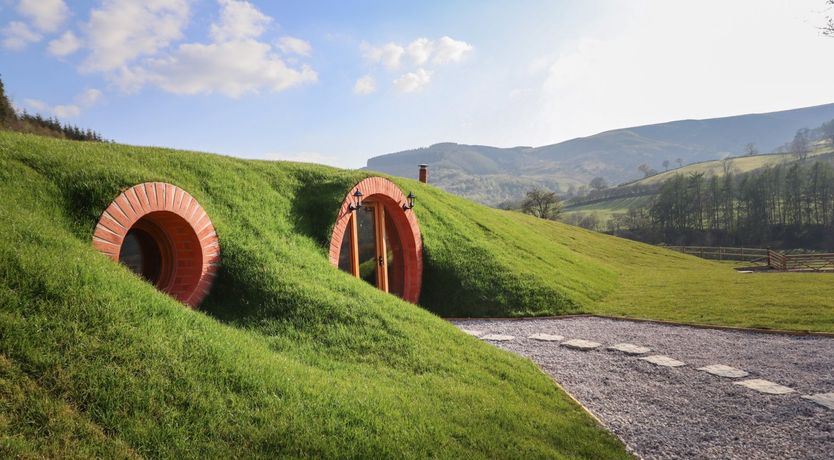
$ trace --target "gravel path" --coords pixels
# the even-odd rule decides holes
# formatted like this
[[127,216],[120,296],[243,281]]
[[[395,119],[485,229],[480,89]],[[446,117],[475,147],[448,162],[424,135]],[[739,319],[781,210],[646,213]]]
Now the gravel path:
[[[512,340],[491,342],[496,346],[530,358],[597,416],[637,454],[647,459],[696,458],[780,459],[785,458],[834,459],[834,411],[800,397],[804,395],[834,392],[834,338],[780,335],[707,329],[586,317],[558,319],[492,320],[454,320],[454,324],[463,329],[489,334],[514,336]],[[750,379],[763,379],[795,389],[795,393],[780,395],[764,394],[733,383]],[[601,347],[588,351],[569,349],[556,341],[537,341],[527,337],[539,333],[563,336],[565,340],[582,339],[601,343]],[[749,372],[749,376],[734,379],[711,375],[696,368],[721,363]],[[651,348],[651,352],[636,357],[606,348],[621,341]],[[658,366],[638,358],[655,354],[664,355],[684,362],[685,366],[673,368]]]

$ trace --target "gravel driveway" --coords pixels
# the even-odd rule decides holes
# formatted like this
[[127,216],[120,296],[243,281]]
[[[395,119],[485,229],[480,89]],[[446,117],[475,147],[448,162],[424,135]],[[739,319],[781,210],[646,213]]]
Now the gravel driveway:
[[[678,458],[699,458],[778,459],[787,458],[834,459],[834,410],[806,399],[801,396],[834,392],[834,338],[769,334],[696,328],[586,317],[559,319],[489,320],[456,320],[452,323],[477,335],[498,334],[514,337],[506,341],[490,341],[494,345],[530,358],[598,417],[638,455],[647,459]],[[527,337],[539,333],[561,335],[565,340],[582,339],[601,343],[600,347],[587,351],[569,349],[556,341],[537,341]],[[795,393],[776,395],[762,393],[733,383],[750,379],[763,379],[795,389]],[[696,368],[715,364],[723,364],[749,372],[746,378],[728,378],[711,375]],[[636,356],[606,349],[611,345],[623,342],[651,348],[651,352]],[[665,355],[686,363],[680,367],[663,367],[644,361],[639,358],[653,354]]]

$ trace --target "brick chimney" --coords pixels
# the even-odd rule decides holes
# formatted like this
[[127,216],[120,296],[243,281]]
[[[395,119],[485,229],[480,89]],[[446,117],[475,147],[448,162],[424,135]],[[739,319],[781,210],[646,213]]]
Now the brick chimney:
[[419,167],[419,181],[423,183],[427,183],[428,179],[428,164],[420,164]]

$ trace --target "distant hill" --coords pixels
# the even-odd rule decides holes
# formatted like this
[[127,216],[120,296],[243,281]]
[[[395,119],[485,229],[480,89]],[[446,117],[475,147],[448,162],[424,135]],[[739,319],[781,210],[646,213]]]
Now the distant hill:
[[495,205],[505,200],[517,198],[526,190],[535,185],[565,192],[570,185],[584,185],[598,175],[615,184],[634,180],[642,176],[636,168],[644,163],[662,172],[664,159],[675,165],[678,158],[684,164],[718,159],[728,155],[741,155],[746,144],[753,142],[761,152],[773,152],[793,137],[797,129],[814,127],[834,118],[834,103],[819,106],[761,114],[753,114],[702,120],[685,120],[614,130],[546,146],[501,148],[451,143],[440,143],[428,147],[382,155],[368,159],[366,169],[407,177],[416,177],[418,163],[429,163],[431,183],[448,191],[486,204]]
[[[753,172],[780,165],[789,165],[797,162],[804,164],[791,153],[774,153],[752,156],[730,157],[720,160],[712,160],[694,163],[677,168],[598,192],[592,192],[589,196],[572,198],[566,201],[562,216],[566,222],[578,222],[583,217],[595,213],[600,229],[604,229],[606,223],[614,214],[627,212],[632,209],[649,207],[663,183],[677,175],[689,176],[693,174],[703,174],[707,179],[713,176],[722,177],[728,171],[735,175]],[[834,164],[834,145],[829,141],[822,140],[815,143],[808,155],[809,161],[821,161]]]

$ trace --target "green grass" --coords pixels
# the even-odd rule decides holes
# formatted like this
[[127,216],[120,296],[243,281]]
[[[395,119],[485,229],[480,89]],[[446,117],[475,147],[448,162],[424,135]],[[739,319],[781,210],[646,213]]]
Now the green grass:
[[[254,161],[161,149],[50,140],[27,135],[0,133],[0,456],[91,457],[470,457],[625,458],[624,446],[599,427],[530,362],[466,336],[436,316],[496,316],[551,315],[587,312],[690,322],[822,331],[834,331],[834,277],[827,275],[740,275],[728,266],[515,213],[489,209],[411,180],[394,179],[404,191],[414,190],[425,249],[424,287],[420,307],[400,301],[330,266],[326,253],[330,232],[343,195],[367,173],[312,165]],[[98,215],[122,189],[144,181],[168,181],[193,193],[211,217],[221,240],[223,261],[215,287],[199,311],[190,311],[89,247]]]
[[[0,133],[0,457],[116,457],[188,458],[267,457],[628,458],[620,441],[602,429],[530,362],[469,337],[426,310],[390,296],[329,266],[325,252],[330,228],[344,193],[365,174],[309,165],[251,161],[168,150],[50,140],[27,135]],[[556,266],[528,278],[526,266],[543,271],[548,264],[582,264],[584,259],[561,247],[543,260],[529,262],[516,256],[544,239],[502,248],[502,238],[528,238],[534,231],[515,224],[513,216],[492,211],[411,181],[399,181],[404,189],[415,189],[426,246],[426,290],[447,289],[448,300],[474,312],[480,303],[494,313],[575,311],[578,302],[590,298],[582,276],[610,279],[614,274],[591,264],[555,287],[546,278],[560,271]],[[223,261],[218,280],[200,312],[189,310],[91,249],[90,236],[101,211],[121,189],[143,181],[168,181],[191,191],[211,216],[222,243]],[[426,296],[427,306],[444,304],[444,297],[433,293]],[[498,240],[482,244],[488,234]]]
[[[695,173],[704,173],[707,177],[714,176],[724,176],[724,160],[713,160],[691,164],[636,181],[628,185],[649,185],[658,184],[667,180],[677,174],[689,175]],[[728,159],[730,170],[735,174],[745,173],[770,166],[796,161],[796,156],[792,153],[773,153],[750,156],[732,157]],[[809,158],[831,154],[833,149],[830,144],[821,143],[814,146],[813,150],[809,154]]]
[[622,239],[561,224],[536,220],[520,215],[552,244],[568,248],[578,255],[602,263],[605,268],[615,273],[616,287],[597,299],[582,305],[581,310],[586,313],[672,321],[686,323],[834,333],[834,274],[817,273],[738,273],[732,264],[706,260],[657,247]]
[[[575,214],[584,215],[595,212],[603,222],[609,220],[614,214],[625,213],[630,209],[649,206],[653,196],[641,196],[639,197],[613,198],[585,205],[575,206],[565,210],[564,214]],[[724,175],[724,160],[711,160],[692,164],[659,173],[653,176],[628,183],[622,186],[640,186],[657,185],[679,174],[686,175],[702,173],[708,178],[714,176],[720,177]],[[728,159],[730,170],[735,174],[745,173],[767,167],[796,161],[796,156],[791,153],[775,153],[751,156],[733,157]],[[809,154],[809,158],[824,159],[830,161],[834,152],[830,144],[821,143],[816,145]]]

